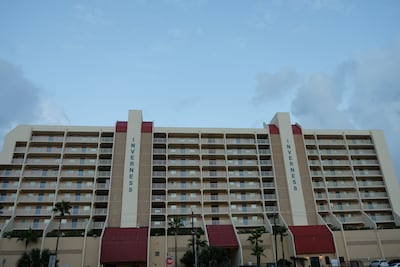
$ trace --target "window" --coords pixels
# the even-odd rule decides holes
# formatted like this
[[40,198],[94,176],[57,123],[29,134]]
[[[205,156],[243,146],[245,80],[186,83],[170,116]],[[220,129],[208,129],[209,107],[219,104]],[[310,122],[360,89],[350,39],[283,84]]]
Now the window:
[[160,256],[160,252],[159,251],[155,251],[155,255],[156,257]]

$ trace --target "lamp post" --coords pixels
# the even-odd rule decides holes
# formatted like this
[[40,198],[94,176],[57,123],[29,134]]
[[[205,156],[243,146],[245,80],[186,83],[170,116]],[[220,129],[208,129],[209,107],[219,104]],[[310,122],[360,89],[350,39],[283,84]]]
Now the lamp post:
[[273,230],[274,239],[275,255],[275,267],[278,267],[278,262],[277,258],[278,260],[277,245],[277,229],[276,220],[277,214],[274,214],[273,217],[274,221]]
[[196,267],[197,267],[197,251],[196,246],[196,234],[194,228],[194,214],[192,209],[191,213],[191,217],[192,231],[192,243],[193,261],[193,266]]

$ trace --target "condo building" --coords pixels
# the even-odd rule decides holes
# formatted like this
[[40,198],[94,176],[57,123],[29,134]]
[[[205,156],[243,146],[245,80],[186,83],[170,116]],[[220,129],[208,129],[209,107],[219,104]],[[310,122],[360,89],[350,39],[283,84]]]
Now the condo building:
[[[187,250],[193,227],[208,244],[228,251],[231,266],[255,265],[256,261],[249,238],[251,230],[261,228],[266,232],[261,237],[264,250],[261,260],[262,266],[271,265],[284,258],[299,266],[323,267],[336,266],[351,261],[366,265],[371,260],[377,258],[389,259],[400,257],[400,189],[383,133],[379,130],[322,130],[304,129],[298,124],[292,124],[289,113],[277,113],[271,121],[258,128],[196,128],[156,127],[154,122],[143,121],[141,110],[130,110],[127,119],[106,127],[22,125],[16,127],[6,137],[0,157],[0,262],[5,266],[13,266],[27,249],[37,248],[54,252],[56,247],[60,266],[72,267],[175,266],[173,258],[181,259]],[[175,240],[168,223],[178,216],[183,222],[182,230],[177,237],[177,255],[175,255]],[[30,229],[38,235],[38,242],[30,242],[26,248],[24,242],[18,242],[18,237]],[[56,203],[66,200],[71,206],[70,213],[63,216],[53,210]],[[272,233],[275,226],[287,227],[286,235],[281,239]]]

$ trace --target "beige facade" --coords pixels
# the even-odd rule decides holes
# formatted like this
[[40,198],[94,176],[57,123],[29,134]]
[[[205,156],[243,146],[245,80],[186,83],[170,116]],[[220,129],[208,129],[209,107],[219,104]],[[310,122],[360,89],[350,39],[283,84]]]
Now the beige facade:
[[[39,242],[28,246],[54,251],[59,217],[53,210],[55,203],[64,200],[71,203],[71,214],[62,219],[61,229],[63,234],[60,239],[58,252],[61,266],[100,266],[102,238],[105,227],[148,227],[147,262],[135,263],[139,266],[166,266],[166,256],[174,256],[174,235],[166,235],[169,220],[176,216],[182,217],[185,229],[193,227],[203,229],[202,239],[210,240],[205,225],[233,225],[238,245],[237,249],[229,249],[233,266],[255,264],[248,238],[250,229],[262,227],[267,231],[262,238],[265,249],[262,264],[275,262],[275,249],[280,260],[284,247],[285,258],[302,257],[308,260],[307,267],[312,257],[317,257],[322,265],[328,265],[324,258],[362,261],[366,264],[369,259],[399,257],[400,237],[400,190],[382,131],[336,131],[303,129],[298,125],[291,125],[289,113],[278,113],[270,123],[259,129],[191,128],[154,127],[152,123],[143,122],[141,111],[130,111],[127,122],[118,122],[116,127],[19,126],[7,135],[0,158],[0,203],[3,208],[0,217],[0,260],[5,258],[8,266],[13,266],[24,250],[22,243],[16,241],[18,234],[31,228],[40,236]],[[276,246],[272,232],[273,224],[289,227],[294,226],[324,224],[330,229],[335,245],[335,252],[322,254],[298,254],[294,245],[296,237],[290,230],[281,245],[279,237]],[[188,249],[189,235],[178,235],[178,260]],[[126,266],[125,262],[116,266]]]

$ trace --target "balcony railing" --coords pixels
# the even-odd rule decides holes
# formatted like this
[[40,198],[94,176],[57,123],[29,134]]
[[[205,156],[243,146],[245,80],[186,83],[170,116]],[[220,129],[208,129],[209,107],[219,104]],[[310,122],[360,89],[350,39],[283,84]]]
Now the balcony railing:
[[228,187],[227,183],[226,183],[220,182],[222,183],[203,183],[203,189],[210,189],[215,190],[220,189],[224,190],[222,189],[227,189]]
[[233,222],[236,227],[245,226],[262,226],[264,225],[264,221],[262,220],[255,220],[257,221],[249,220],[238,220]]
[[220,201],[227,202],[228,200],[228,196],[226,195],[204,195],[203,198],[203,200],[208,202],[209,201],[213,202],[214,201]]
[[66,142],[70,142],[87,143],[97,143],[99,139],[98,137],[82,137],[70,136],[66,138]]
[[62,136],[32,136],[31,138],[31,142],[62,142],[64,141],[64,137]]

